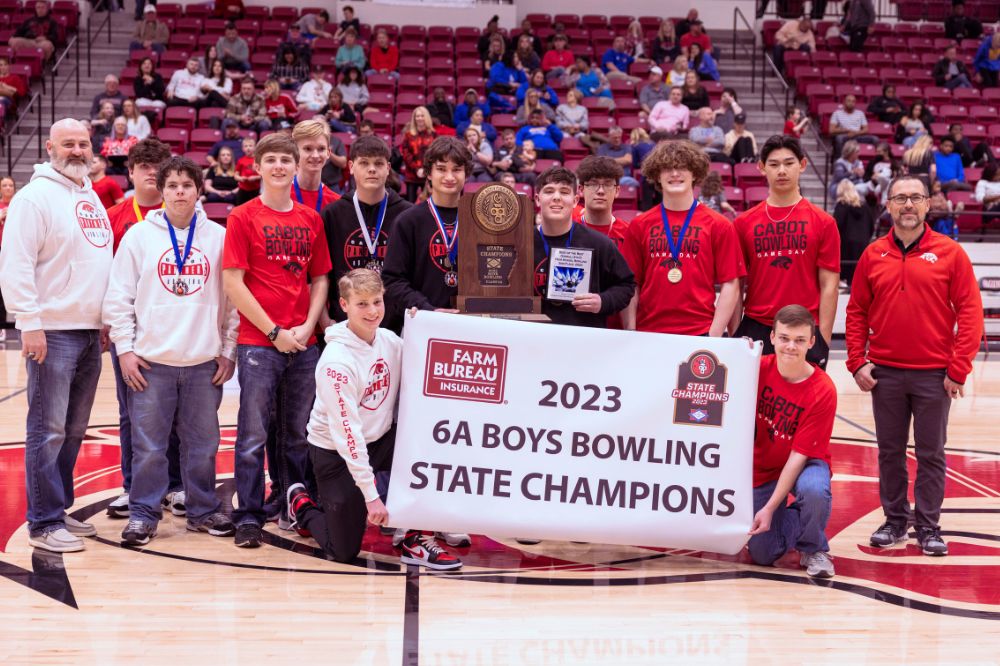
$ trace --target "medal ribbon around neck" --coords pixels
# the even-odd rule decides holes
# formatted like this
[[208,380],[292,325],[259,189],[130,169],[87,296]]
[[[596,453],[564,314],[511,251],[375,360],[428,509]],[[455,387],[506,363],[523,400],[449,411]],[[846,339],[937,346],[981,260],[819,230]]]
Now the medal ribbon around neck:
[[179,280],[183,274],[183,269],[190,255],[197,217],[197,211],[193,215],[188,230],[183,259],[181,256],[177,238],[174,228],[167,216],[165,211],[164,216],[172,243],[177,269],[177,275]]
[[457,262],[458,250],[457,246],[458,228],[458,220],[456,219],[454,231],[450,239],[444,224],[432,198],[428,197],[427,202],[432,215],[436,222],[445,242],[446,247],[448,251],[448,257],[451,262],[452,266],[457,266]]
[[377,260],[377,245],[386,214],[388,195],[385,195],[380,205],[373,237],[369,236],[368,227],[360,207],[357,191],[353,196],[353,202],[362,235],[370,254],[371,260]]
[[673,260],[678,267],[682,264],[679,258],[683,241],[696,208],[699,200],[695,199],[687,214],[683,224],[678,234],[676,244],[674,241],[665,206],[661,204],[660,209],[662,222],[668,246]]
[[[323,185],[321,181],[319,188],[315,208],[317,213],[321,212],[323,197]],[[293,184],[297,199],[299,203],[304,203],[302,192],[297,179],[297,175],[293,179]]]
[[[542,241],[545,252],[546,258],[550,258],[550,249],[548,241],[540,225],[537,229],[540,237]],[[572,223],[568,235],[565,247],[569,248],[571,245],[573,235],[573,231],[576,223]]]

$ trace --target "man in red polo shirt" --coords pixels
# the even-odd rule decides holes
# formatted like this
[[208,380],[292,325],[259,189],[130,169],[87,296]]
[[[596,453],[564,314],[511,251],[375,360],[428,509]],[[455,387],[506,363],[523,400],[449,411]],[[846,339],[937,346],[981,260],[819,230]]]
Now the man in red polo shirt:
[[[623,314],[624,329],[676,334],[720,337],[727,329],[739,299],[739,280],[746,272],[733,225],[727,218],[698,203],[692,188],[702,181],[709,171],[710,161],[702,150],[689,141],[663,141],[643,161],[642,171],[645,178],[663,192],[663,203],[633,220],[629,225],[621,250],[633,271],[639,288],[637,296]],[[716,303],[715,284],[721,285],[721,292]]]
[[[917,539],[924,555],[941,556],[949,554],[938,523],[945,491],[947,422],[951,401],[964,396],[964,385],[978,351],[984,328],[982,299],[970,260],[959,244],[924,224],[930,203],[926,186],[918,177],[896,178],[889,186],[887,208],[894,222],[890,232],[867,247],[859,260],[853,280],[846,321],[847,365],[861,391],[871,392],[879,452],[879,490],[885,521],[870,537],[871,546],[888,547],[905,540],[910,523],[916,526]],[[917,466],[914,486],[915,512],[908,502],[907,444],[912,421]]]

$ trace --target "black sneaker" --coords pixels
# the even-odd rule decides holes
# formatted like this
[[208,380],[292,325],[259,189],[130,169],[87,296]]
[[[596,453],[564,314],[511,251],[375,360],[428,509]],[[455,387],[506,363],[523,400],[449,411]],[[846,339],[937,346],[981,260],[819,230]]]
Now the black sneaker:
[[128,545],[146,545],[156,534],[156,526],[145,523],[139,520],[130,520],[121,535],[122,542]]
[[939,557],[948,555],[948,546],[941,536],[939,528],[920,528],[917,532],[917,541],[921,548],[924,555],[935,557]]
[[205,532],[212,536],[224,537],[233,536],[236,530],[230,518],[222,512],[216,512],[208,516],[200,522],[196,524],[188,520],[186,526],[187,530],[195,532]]
[[417,531],[408,531],[405,537],[400,544],[401,552],[400,561],[405,564],[412,564],[436,570],[454,570],[462,567],[461,560],[441,548],[436,541],[433,535],[424,535]]
[[870,537],[870,546],[883,548],[890,547],[907,539],[907,535],[906,526],[897,526],[887,521],[880,526]]
[[310,507],[316,509],[316,505],[309,495],[303,483],[296,483],[289,487],[287,495],[288,518],[290,523],[289,528],[293,530],[302,537],[312,537],[311,532],[306,528],[298,524],[298,519],[302,511]]
[[252,523],[249,523],[236,526],[235,537],[235,546],[243,548],[255,548],[260,547],[262,540],[262,531],[260,527]]

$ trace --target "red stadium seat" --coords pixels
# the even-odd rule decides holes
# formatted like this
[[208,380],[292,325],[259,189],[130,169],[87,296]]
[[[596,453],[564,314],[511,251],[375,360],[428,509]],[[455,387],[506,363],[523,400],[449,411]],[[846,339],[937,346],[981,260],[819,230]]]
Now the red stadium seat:
[[755,188],[763,186],[766,190],[766,178],[760,173],[755,164],[743,163],[738,163],[733,168],[734,183],[739,187],[744,189]]
[[733,166],[727,163],[713,162],[710,165],[711,170],[719,173],[723,185],[733,185]]
[[158,130],[156,135],[160,140],[169,145],[174,152],[178,154],[182,154],[187,151],[189,140],[189,133],[187,129],[174,127],[165,127]]
[[984,219],[981,214],[982,208],[982,204],[976,200],[973,192],[961,191],[953,191],[947,194],[947,199],[957,206],[960,203],[964,204],[964,212],[955,217],[960,231],[978,231],[984,228]]
[[740,212],[746,209],[745,200],[745,193],[742,188],[733,186],[724,186],[724,192],[727,200],[733,208]]
[[271,8],[271,12],[270,15],[272,20],[293,21],[299,19],[299,8],[294,6],[276,6]]
[[194,129],[196,118],[196,111],[193,107],[179,106],[174,107],[169,107],[165,109],[164,120],[164,127],[173,128],[183,128],[189,131]]
[[184,153],[184,157],[188,158],[195,162],[198,166],[204,169],[208,167],[207,152],[202,150],[190,150]]
[[234,208],[234,204],[222,203],[207,203],[203,205],[206,216],[211,220],[219,224],[225,225],[228,216]]
[[193,150],[208,150],[218,141],[222,139],[222,133],[220,130],[207,128],[199,128],[193,130],[190,134],[190,144]]
[[982,98],[979,90],[975,88],[956,88],[953,92],[953,98],[955,102],[965,104],[978,103]]
[[748,208],[755,206],[767,199],[769,192],[768,188],[764,186],[745,187],[745,196]]

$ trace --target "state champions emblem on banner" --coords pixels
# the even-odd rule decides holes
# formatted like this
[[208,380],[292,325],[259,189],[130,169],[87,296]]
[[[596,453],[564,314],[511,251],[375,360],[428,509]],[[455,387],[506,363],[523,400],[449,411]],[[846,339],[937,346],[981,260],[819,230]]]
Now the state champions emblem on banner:
[[730,396],[726,391],[728,370],[725,365],[720,363],[714,353],[704,350],[698,350],[691,354],[686,361],[679,365],[677,386],[671,393],[671,397],[675,400],[673,422],[677,424],[712,426],[721,426],[725,404]]

